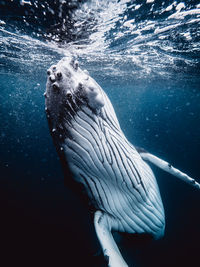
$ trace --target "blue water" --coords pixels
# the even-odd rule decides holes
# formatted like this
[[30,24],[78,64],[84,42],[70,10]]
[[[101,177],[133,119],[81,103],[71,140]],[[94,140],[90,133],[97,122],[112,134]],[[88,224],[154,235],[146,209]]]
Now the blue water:
[[[65,6],[58,1],[0,1],[0,73],[1,77],[0,90],[0,157],[1,179],[0,192],[1,214],[1,240],[4,248],[3,253],[8,266],[12,264],[46,266],[52,263],[57,266],[104,266],[101,256],[94,256],[99,250],[91,218],[83,201],[69,190],[65,183],[59,161],[50,136],[44,110],[44,93],[46,80],[46,69],[51,65],[70,53],[78,55],[81,67],[86,68],[108,94],[114,106],[123,131],[132,143],[145,149],[168,161],[200,182],[199,152],[200,148],[200,70],[200,6],[198,1],[156,1],[149,3],[142,1],[66,1],[77,5]],[[130,267],[163,266],[199,266],[198,260],[200,231],[200,217],[199,213],[200,193],[181,181],[153,167],[157,178],[166,213],[166,230],[164,238],[158,241],[153,241],[143,238],[115,235],[123,255]],[[55,10],[54,15],[50,10]]]

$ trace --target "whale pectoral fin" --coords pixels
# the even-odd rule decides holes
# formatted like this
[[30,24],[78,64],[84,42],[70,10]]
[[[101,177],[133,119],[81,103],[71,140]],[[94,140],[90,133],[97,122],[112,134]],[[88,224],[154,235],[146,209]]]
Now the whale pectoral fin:
[[200,184],[186,174],[175,168],[169,163],[159,158],[154,155],[153,155],[142,149],[136,148],[143,160],[148,161],[152,163],[163,170],[175,176],[196,188],[200,189]]
[[128,267],[128,266],[125,261],[124,261],[111,233],[112,223],[109,217],[107,214],[100,211],[96,211],[94,217],[94,222],[96,233],[102,248],[104,255],[104,256],[108,262],[108,266],[111,267]]

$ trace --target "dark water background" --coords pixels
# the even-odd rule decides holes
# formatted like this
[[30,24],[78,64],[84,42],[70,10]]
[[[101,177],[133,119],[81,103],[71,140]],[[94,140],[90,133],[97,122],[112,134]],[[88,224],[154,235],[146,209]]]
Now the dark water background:
[[[200,181],[199,151],[200,147],[200,76],[200,8],[199,1],[138,1],[93,1],[34,1],[0,1],[0,73],[1,77],[0,88],[0,201],[1,241],[3,249],[0,258],[5,260],[4,266],[13,264],[31,266],[47,266],[51,264],[55,266],[101,266],[99,256],[93,257],[97,253],[99,248],[87,210],[82,201],[65,186],[60,164],[50,136],[44,111],[44,93],[46,80],[46,69],[65,55],[76,54],[82,67],[87,69],[108,94],[114,106],[122,128],[129,140],[134,144],[142,147],[170,162],[175,166]],[[195,266],[199,266],[200,212],[200,192],[158,169],[153,168],[158,181],[166,213],[166,233],[162,240],[150,242],[146,239],[127,237],[121,240],[120,245],[123,255],[130,267]]]

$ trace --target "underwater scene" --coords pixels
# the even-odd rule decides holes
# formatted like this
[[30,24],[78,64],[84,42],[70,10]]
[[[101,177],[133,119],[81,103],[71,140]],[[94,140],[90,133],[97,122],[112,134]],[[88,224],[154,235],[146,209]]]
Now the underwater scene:
[[[6,263],[1,266],[11,266],[15,264],[23,266],[84,266],[99,267],[107,266],[96,235],[91,213],[83,199],[69,188],[61,166],[60,161],[51,137],[45,112],[45,101],[44,96],[47,78],[47,69],[64,57],[76,56],[81,68],[87,70],[92,78],[103,88],[113,105],[122,130],[129,141],[135,146],[141,147],[173,165],[200,183],[200,2],[193,0],[189,1],[153,0],[63,0],[0,0],[0,146],[0,162],[1,244],[1,260]],[[125,260],[129,267],[138,267],[199,266],[200,214],[200,191],[184,182],[154,166],[150,165],[156,177],[165,210],[166,223],[165,236],[158,240],[153,240],[147,236],[114,233],[114,237]]]

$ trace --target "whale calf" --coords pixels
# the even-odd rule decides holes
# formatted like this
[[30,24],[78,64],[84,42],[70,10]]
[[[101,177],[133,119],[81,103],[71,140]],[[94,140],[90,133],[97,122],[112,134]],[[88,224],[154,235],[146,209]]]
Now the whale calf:
[[69,168],[76,182],[82,184],[95,210],[94,217],[94,224],[97,236],[101,246],[104,255],[110,267],[123,267],[128,266],[122,256],[112,235],[112,231],[126,232],[132,234],[148,233],[157,239],[163,236],[165,228],[165,219],[164,210],[158,186],[154,175],[148,163],[148,161],[199,189],[200,185],[192,178],[175,168],[167,162],[149,153],[142,149],[135,148],[127,139],[121,129],[113,107],[108,97],[104,91],[86,71],[81,69],[77,60],[67,57],[60,60],[57,64],[50,67],[47,72],[48,77],[47,79],[45,95],[45,107],[50,131],[58,154],[62,159],[64,167]]

